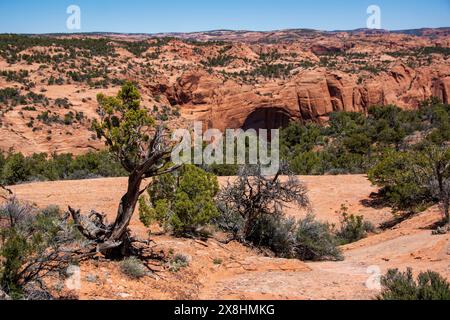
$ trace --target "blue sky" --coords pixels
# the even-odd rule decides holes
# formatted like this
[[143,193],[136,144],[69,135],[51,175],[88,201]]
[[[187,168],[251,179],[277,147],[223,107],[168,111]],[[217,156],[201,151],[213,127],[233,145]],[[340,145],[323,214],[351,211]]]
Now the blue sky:
[[35,33],[70,32],[66,28],[66,21],[68,17],[66,10],[69,5],[78,5],[81,9],[81,32],[89,32],[100,31],[134,33],[179,32],[203,31],[216,29],[253,30],[271,30],[289,28],[310,28],[322,30],[345,30],[365,27],[367,18],[366,10],[369,5],[375,4],[380,6],[382,15],[382,28],[393,30],[427,27],[439,27],[450,26],[450,0],[409,0],[307,0],[228,0],[224,1],[210,0],[168,0],[162,1],[144,0],[0,0],[0,33]]

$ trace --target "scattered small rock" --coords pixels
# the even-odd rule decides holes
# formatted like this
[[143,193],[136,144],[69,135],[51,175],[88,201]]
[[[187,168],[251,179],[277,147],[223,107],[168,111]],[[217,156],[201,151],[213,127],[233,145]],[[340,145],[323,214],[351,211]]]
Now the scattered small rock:
[[122,293],[118,293],[116,294],[117,296],[125,299],[126,298],[128,298],[132,296],[131,294],[120,292]]
[[99,277],[97,275],[89,274],[87,275],[86,276],[86,281],[90,282],[91,283],[97,283],[99,279]]

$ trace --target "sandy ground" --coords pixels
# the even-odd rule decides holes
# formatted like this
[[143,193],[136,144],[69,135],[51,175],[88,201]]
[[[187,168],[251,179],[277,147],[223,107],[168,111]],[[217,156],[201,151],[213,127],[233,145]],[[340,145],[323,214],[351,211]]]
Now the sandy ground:
[[[167,236],[151,236],[155,243],[155,250],[170,254],[182,253],[190,258],[190,266],[176,273],[168,271],[165,265],[151,262],[152,269],[159,270],[155,275],[132,281],[120,272],[118,263],[100,260],[81,264],[81,286],[77,293],[81,299],[373,299],[378,293],[376,279],[390,268],[405,269],[412,266],[416,272],[429,269],[439,272],[450,279],[450,235],[433,236],[428,227],[440,219],[438,210],[433,208],[383,233],[372,235],[362,241],[343,247],[345,262],[304,263],[300,261],[268,258],[237,243],[224,245],[214,240],[204,242],[188,239],[178,239]],[[55,204],[65,209],[68,205],[81,209],[86,213],[93,209],[107,213],[110,218],[114,217],[118,201],[126,187],[126,178],[39,183],[12,187],[19,198],[33,202],[40,206]],[[376,225],[392,217],[390,210],[368,207],[363,204],[375,189],[363,175],[345,176],[301,177],[308,187],[313,209],[319,219],[333,223],[339,223],[338,211],[343,203],[351,213],[362,215]],[[131,225],[134,232],[145,236],[148,231],[135,216]],[[305,212],[290,206],[285,213],[298,217],[304,216]]]

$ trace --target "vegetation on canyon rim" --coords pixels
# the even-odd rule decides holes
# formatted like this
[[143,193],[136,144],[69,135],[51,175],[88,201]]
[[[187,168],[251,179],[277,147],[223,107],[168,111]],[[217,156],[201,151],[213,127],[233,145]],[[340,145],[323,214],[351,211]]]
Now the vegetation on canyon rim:
[[391,206],[398,212],[419,212],[434,204],[441,204],[445,224],[449,222],[450,180],[450,149],[448,144],[450,140],[450,107],[435,100],[424,101],[420,110],[404,111],[394,106],[370,108],[368,117],[357,113],[332,113],[328,127],[320,127],[314,124],[305,125],[293,124],[283,132],[284,153],[296,174],[311,174],[368,173],[370,180],[382,188],[378,198]]

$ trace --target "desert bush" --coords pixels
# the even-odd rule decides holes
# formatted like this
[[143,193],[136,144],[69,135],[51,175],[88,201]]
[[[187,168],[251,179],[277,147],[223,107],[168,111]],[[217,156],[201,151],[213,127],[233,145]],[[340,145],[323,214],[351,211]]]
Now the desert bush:
[[25,85],[30,85],[30,82],[28,78],[29,76],[29,71],[20,69],[22,70],[16,71],[3,71],[5,70],[0,71],[0,76],[5,77],[8,82],[18,82]]
[[[293,171],[298,174],[309,175],[323,175],[330,171],[335,170],[330,162],[330,154],[325,151],[319,152],[308,151],[303,153],[298,153],[294,156],[292,156],[290,161],[290,165]],[[347,170],[343,169],[339,169],[346,173],[347,173]]]
[[127,258],[120,262],[120,269],[122,273],[129,277],[133,279],[139,279],[145,277],[147,274],[147,269],[141,261],[135,257],[129,257],[131,258]]
[[309,215],[305,218],[300,220],[298,223],[295,236],[296,244],[296,254],[298,258],[305,261],[308,260],[316,261],[327,260],[343,260],[343,257],[338,247],[338,242],[333,232],[333,228],[328,224],[317,221],[313,215]]
[[369,171],[369,179],[375,184],[381,187],[381,191],[386,200],[398,210],[420,211],[430,205],[440,203],[446,224],[450,222],[449,214],[450,198],[450,149],[447,144],[441,144],[439,145],[429,141],[425,141],[416,145],[410,150],[402,152],[396,152],[390,153],[381,161]]
[[225,55],[220,55],[218,56],[209,58],[205,61],[201,61],[204,66],[211,67],[224,67],[231,63],[235,58],[233,56]]
[[177,272],[183,268],[185,268],[189,266],[189,258],[186,256],[182,254],[177,254],[170,260],[169,265],[169,270],[172,272]]
[[216,202],[220,213],[218,216],[213,219],[213,222],[219,229],[231,234],[233,239],[237,239],[242,241],[242,230],[244,229],[245,221],[241,214],[231,208],[227,207],[225,203],[220,200]]
[[[6,159],[4,155],[0,152],[0,176],[4,165],[6,161]],[[1,182],[1,177],[0,180]]]
[[209,165],[205,165],[204,167],[205,171],[209,172],[217,176],[222,177],[233,176],[237,175],[238,170],[238,166],[234,164],[229,165],[227,164],[213,164]]
[[315,124],[307,123],[294,123],[282,130],[281,137],[282,155],[290,164],[295,174],[327,174],[331,172],[348,173],[366,173],[389,153],[410,150],[413,146],[407,141],[411,139],[415,142],[419,142],[424,139],[431,141],[435,144],[440,145],[450,140],[450,106],[439,102],[435,99],[422,102],[422,107],[418,110],[403,110],[393,105],[383,106],[374,106],[370,108],[367,117],[363,114],[354,112],[335,112],[330,114],[330,119],[327,126],[321,127]]
[[246,240],[258,247],[268,248],[279,257],[286,258],[296,258],[295,247],[296,243],[295,234],[295,230],[297,225],[295,219],[287,218],[279,214],[271,215],[265,214],[267,215],[262,215],[257,218]]
[[381,278],[381,283],[383,287],[383,291],[378,298],[380,300],[450,300],[450,283],[438,273],[430,271],[420,273],[416,281],[413,276],[412,269],[408,268],[406,272],[402,273],[397,269],[390,269],[387,274]]
[[222,190],[218,197],[218,205],[222,214],[215,221],[220,228],[231,233],[236,240],[262,248],[270,249],[276,256],[286,258],[295,258],[303,260],[316,260],[337,259],[341,258],[336,239],[331,226],[316,221],[311,214],[306,219],[298,221],[284,216],[283,207],[288,203],[295,203],[301,207],[308,209],[309,205],[306,188],[296,177],[290,174],[288,168],[283,164],[283,170],[288,173],[287,179],[283,182],[278,174],[274,177],[266,177],[261,175],[261,166],[248,166],[240,168],[240,173],[237,179]]
[[381,187],[381,192],[388,203],[397,211],[406,210],[415,210],[415,208],[422,206],[427,202],[430,196],[429,190],[418,184],[416,172],[411,170],[418,161],[418,154],[407,152],[397,152],[393,151],[386,154],[383,159],[376,164],[369,172],[369,178],[371,182]]
[[90,152],[86,154],[74,157],[72,154],[62,154],[58,155],[54,154],[50,156],[46,154],[36,154],[26,157],[19,153],[9,153],[0,157],[0,183],[11,185],[32,181],[50,181],[71,179],[72,180],[85,179],[97,177],[117,177],[125,175],[125,171],[115,159],[108,152],[103,151],[99,152]]
[[70,112],[64,115],[63,123],[66,125],[72,125],[74,121],[74,113],[72,112]]
[[177,235],[195,235],[215,217],[219,214],[218,210],[215,204],[214,199],[219,190],[217,178],[213,175],[208,173],[197,167],[191,165],[187,165],[181,168],[179,172],[165,175],[155,178],[148,190],[149,202],[142,198],[140,200],[140,218],[143,223],[148,226],[154,221],[158,222],[161,226]]
[[364,217],[351,214],[348,213],[348,208],[343,204],[341,208],[340,215],[342,216],[340,229],[336,233],[337,238],[340,244],[343,245],[351,243],[356,242],[367,237],[367,233],[374,232],[375,228],[370,222],[364,220]]
[[284,78],[290,75],[291,71],[296,67],[291,63],[287,64],[275,63],[274,64],[268,63],[264,63],[249,72],[245,73],[245,76],[254,77],[261,77],[273,79],[276,78]]
[[77,239],[77,231],[62,217],[58,208],[52,207],[42,210],[33,207],[25,203],[20,202],[14,198],[9,198],[0,208],[0,288],[14,299],[32,299],[36,294],[49,296],[49,292],[42,281],[43,277],[51,273],[64,271],[73,258],[72,248]]
[[45,111],[43,112],[37,116],[37,119],[47,125],[51,125],[51,124],[55,123],[59,124],[63,122],[61,120],[58,114],[50,114],[50,112],[49,111]]
[[227,186],[223,188],[218,196],[218,205],[222,212],[228,217],[232,218],[240,215],[243,220],[243,226],[240,231],[238,236],[244,240],[248,240],[256,223],[261,216],[270,215],[283,215],[283,208],[288,203],[294,203],[303,208],[309,208],[309,200],[307,196],[307,189],[293,174],[289,173],[289,170],[283,163],[282,168],[288,175],[287,180],[283,182],[280,176],[281,171],[273,177],[269,177],[262,175],[262,169],[260,165],[247,165],[240,168],[237,179],[232,182],[229,181]]
[[15,184],[21,181],[25,181],[30,175],[29,170],[25,164],[25,157],[21,154],[13,154],[8,156],[7,156],[2,167],[1,176],[1,180],[3,184],[10,185]]
[[296,123],[291,123],[289,126],[282,130],[281,135],[282,148],[284,149],[285,153],[298,152],[307,152],[311,151],[319,144],[323,141],[323,128],[316,124],[308,123],[303,125]]
[[139,57],[151,47],[151,44],[147,41],[123,41],[121,42],[120,42],[125,48],[126,49],[137,57]]

